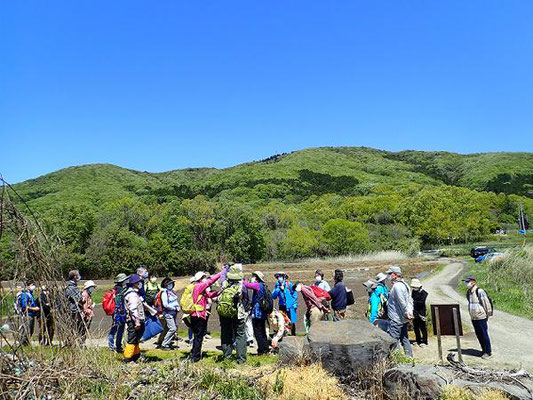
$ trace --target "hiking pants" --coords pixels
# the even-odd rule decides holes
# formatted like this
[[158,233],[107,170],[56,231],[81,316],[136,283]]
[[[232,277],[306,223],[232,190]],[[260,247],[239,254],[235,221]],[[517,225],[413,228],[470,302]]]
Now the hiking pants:
[[161,343],[161,347],[169,347],[174,339],[177,331],[177,313],[173,312],[164,314],[164,319],[166,323],[165,328],[160,335],[160,339],[163,334],[163,339]]
[[312,326],[313,323],[316,322],[323,320],[324,316],[324,312],[313,306],[309,311],[308,314],[308,318],[309,326]]
[[426,321],[422,320],[421,318],[415,317],[413,320],[413,327],[416,338],[416,342],[420,345],[421,344],[428,344],[428,339],[427,326]]
[[131,320],[127,322],[127,342],[126,346],[124,350],[124,361],[136,361],[140,356],[140,350],[139,343],[145,330],[145,326],[144,321],[142,321],[139,329],[135,329],[135,322]]
[[193,332],[194,336],[192,348],[191,353],[191,361],[196,362],[200,361],[201,357],[202,349],[202,345],[204,337],[207,331],[207,320],[203,318],[197,317],[190,317],[191,323],[191,328]]
[[488,332],[488,319],[484,319],[482,320],[472,320],[472,321],[477,338],[481,346],[483,353],[490,355],[492,354],[491,344]]
[[39,342],[40,344],[45,345],[52,345],[52,343],[55,331],[55,327],[54,320],[52,314],[47,316],[42,316],[40,319]]
[[20,345],[31,345],[31,339],[34,333],[36,316],[32,316],[25,314],[22,319],[21,329],[20,330],[21,334]]
[[125,323],[117,321],[113,316],[113,323],[109,332],[108,337],[108,347],[112,350],[114,350],[118,352],[122,352],[123,344],[123,337],[125,329]]
[[412,348],[408,336],[408,323],[401,324],[391,320],[388,333],[394,339],[401,343],[402,346],[406,355],[412,357]]
[[237,359],[238,363],[244,363],[246,360],[246,348],[247,344],[246,329],[246,318],[240,319],[236,318],[229,318],[220,316],[221,334],[221,342],[223,354],[225,358],[230,358],[232,354],[233,344],[235,341],[236,345]]
[[252,341],[253,341],[254,337],[254,330],[252,322],[252,317],[250,313],[246,319],[246,338],[247,342]]
[[268,340],[266,332],[266,320],[264,319],[252,318],[252,322],[255,338],[257,342],[258,350],[258,355],[264,354],[269,351],[269,347]]

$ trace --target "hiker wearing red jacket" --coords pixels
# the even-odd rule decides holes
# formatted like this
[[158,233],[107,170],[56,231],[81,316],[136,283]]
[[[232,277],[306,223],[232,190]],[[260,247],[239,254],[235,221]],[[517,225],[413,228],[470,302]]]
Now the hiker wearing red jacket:
[[312,288],[312,287],[305,285],[300,282],[296,282],[293,287],[294,291],[301,293],[302,296],[307,307],[307,312],[306,316],[310,326],[311,326],[313,322],[324,320],[324,316],[329,313],[329,309],[323,303],[323,301],[316,296]]

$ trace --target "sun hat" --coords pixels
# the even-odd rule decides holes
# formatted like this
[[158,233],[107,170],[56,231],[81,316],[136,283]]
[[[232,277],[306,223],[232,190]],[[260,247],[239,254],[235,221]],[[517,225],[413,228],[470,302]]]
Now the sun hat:
[[275,278],[277,278],[281,276],[285,277],[286,278],[289,276],[286,273],[282,271],[278,271],[278,272],[274,274]]
[[192,282],[197,282],[201,280],[202,278],[206,276],[206,273],[202,271],[198,271],[194,276]]
[[142,281],[142,279],[139,275],[135,274],[131,274],[128,281],[128,285],[132,286],[133,285],[137,283]]
[[242,264],[233,264],[229,269],[227,275],[227,279],[236,281],[237,280],[243,280]]
[[96,285],[94,281],[90,280],[84,283],[83,288],[84,290],[89,288],[92,287],[96,287]]
[[264,283],[265,282],[264,278],[264,274],[260,271],[254,271],[253,274],[254,275],[262,282]]
[[162,287],[166,287],[169,283],[173,283],[175,281],[173,280],[169,277],[165,277],[162,282],[161,285]]
[[368,280],[361,285],[365,286],[368,289],[372,289],[377,287],[377,285],[375,281],[370,279]]
[[124,273],[120,273],[115,277],[114,282],[115,283],[122,283],[128,279],[128,276]]
[[387,279],[387,275],[384,273],[381,272],[376,275],[376,281],[378,282],[382,282]]
[[400,274],[402,273],[402,271],[400,267],[395,265],[391,266],[390,266],[386,273],[389,274],[393,273]]
[[190,283],[194,283],[195,281],[195,277],[193,276],[191,277],[190,277],[189,281]]
[[411,280],[411,287],[415,288],[419,288],[423,286],[422,285],[419,279],[415,278]]

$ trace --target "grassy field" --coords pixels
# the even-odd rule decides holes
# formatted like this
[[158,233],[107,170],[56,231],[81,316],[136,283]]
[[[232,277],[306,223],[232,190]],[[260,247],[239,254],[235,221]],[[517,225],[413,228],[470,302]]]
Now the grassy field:
[[[530,244],[525,246],[520,246],[510,249],[506,258],[501,261],[491,263],[477,264],[471,260],[465,274],[475,276],[480,287],[486,289],[489,295],[498,309],[531,319],[533,319],[533,245]],[[461,281],[458,289],[461,293],[466,291],[464,285]]]

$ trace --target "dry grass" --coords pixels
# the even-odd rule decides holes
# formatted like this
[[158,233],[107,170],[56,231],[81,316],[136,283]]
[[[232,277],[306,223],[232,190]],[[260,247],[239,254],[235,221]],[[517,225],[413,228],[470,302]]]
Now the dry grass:
[[279,369],[276,373],[262,377],[260,382],[265,385],[268,399],[291,400],[336,400],[346,398],[346,394],[341,390],[340,385],[337,379],[328,373],[319,364],[312,364],[307,366],[301,366],[294,368],[287,368]]
[[319,258],[307,258],[300,261],[310,263],[321,263],[328,262],[349,263],[353,262],[376,261],[387,261],[402,260],[408,258],[404,253],[397,251],[381,251],[379,252],[375,252],[363,254],[353,255],[348,255],[335,257]]
[[448,385],[444,387],[444,389],[440,400],[507,400],[507,398],[502,392],[495,390],[485,389],[478,395],[474,394],[473,392],[468,389],[462,388],[455,385]]

